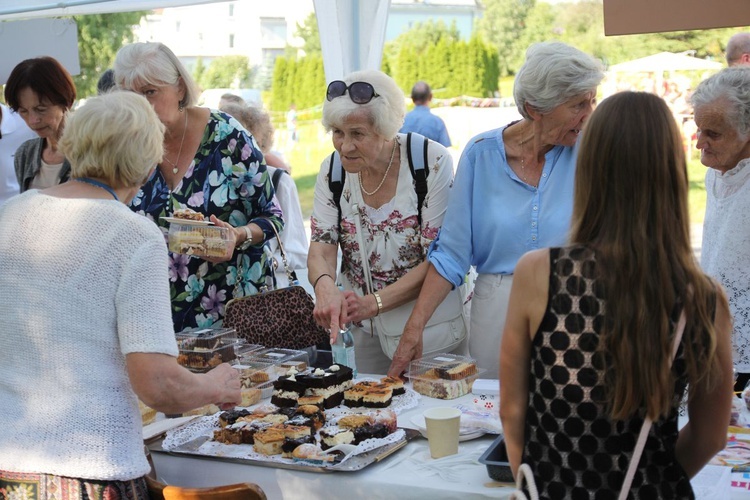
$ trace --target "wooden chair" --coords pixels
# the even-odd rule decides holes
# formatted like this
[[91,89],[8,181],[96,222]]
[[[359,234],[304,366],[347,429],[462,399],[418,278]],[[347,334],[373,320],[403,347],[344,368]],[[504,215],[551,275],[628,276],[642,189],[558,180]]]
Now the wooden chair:
[[257,484],[251,483],[240,483],[216,487],[196,488],[186,488],[164,484],[158,481],[150,454],[151,453],[147,453],[147,458],[151,466],[151,471],[146,477],[146,482],[151,500],[267,500],[267,497],[262,489]]

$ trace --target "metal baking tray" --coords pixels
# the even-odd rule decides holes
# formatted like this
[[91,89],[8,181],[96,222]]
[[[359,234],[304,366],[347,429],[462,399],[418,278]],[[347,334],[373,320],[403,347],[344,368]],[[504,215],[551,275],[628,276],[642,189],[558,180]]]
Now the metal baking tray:
[[382,461],[402,448],[413,438],[421,436],[420,432],[414,429],[402,428],[405,432],[404,438],[394,443],[387,444],[382,447],[352,457],[342,463],[327,466],[317,465],[310,463],[289,461],[289,463],[284,462],[268,461],[244,458],[224,457],[202,454],[197,452],[198,448],[210,438],[206,435],[188,442],[173,450],[167,451],[162,448],[163,438],[152,442],[147,445],[150,451],[160,453],[165,453],[178,456],[193,456],[202,458],[249,465],[312,472],[321,472],[325,473],[338,472],[352,472],[360,470],[374,463]]

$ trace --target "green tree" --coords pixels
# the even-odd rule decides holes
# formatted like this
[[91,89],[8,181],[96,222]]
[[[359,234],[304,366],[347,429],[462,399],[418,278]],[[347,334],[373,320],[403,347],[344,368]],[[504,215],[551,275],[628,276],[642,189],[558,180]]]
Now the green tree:
[[297,22],[296,27],[295,35],[304,41],[303,47],[302,47],[306,55],[322,54],[317,18],[315,12],[311,12],[308,16],[301,24]]
[[205,89],[212,88],[242,88],[249,87],[252,79],[252,72],[249,66],[249,61],[247,57],[237,55],[235,56],[225,56],[214,59],[198,83]]
[[516,63],[520,54],[526,49],[520,46],[522,35],[526,27],[526,21],[529,11],[536,5],[536,0],[484,0],[484,13],[478,24],[479,30],[484,39],[496,48],[499,55],[500,70],[502,75],[512,74],[517,70]]
[[101,73],[112,66],[116,53],[123,45],[134,41],[133,29],[147,13],[146,11],[73,16],[78,28],[78,47],[81,73],[73,78],[76,86],[78,98],[84,98],[97,94],[96,86]]
[[199,56],[196,60],[195,66],[194,67],[192,76],[196,82],[201,82],[203,79],[205,74],[206,68],[202,57]]

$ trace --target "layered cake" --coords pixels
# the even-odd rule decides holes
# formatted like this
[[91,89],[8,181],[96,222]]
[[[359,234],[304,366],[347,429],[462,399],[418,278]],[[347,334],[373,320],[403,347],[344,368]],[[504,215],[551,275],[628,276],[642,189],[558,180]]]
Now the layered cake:
[[325,423],[325,416],[322,410],[318,407],[314,405],[302,405],[297,407],[296,411],[290,418],[288,422],[297,425],[305,425],[311,427],[315,431],[319,430]]
[[186,220],[190,220],[203,222],[205,219],[204,215],[193,210],[188,208],[183,209],[175,210],[172,216],[175,218]]
[[377,422],[374,415],[364,414],[353,414],[341,418],[338,422],[339,428],[351,431],[353,436],[351,443],[356,445],[367,439],[378,438],[384,438],[390,433],[388,428],[385,423]]
[[332,427],[328,428],[325,428],[320,431],[320,440],[321,448],[324,450],[340,444],[353,444],[354,440],[354,434],[352,430],[338,427]]
[[440,378],[436,370],[429,370],[420,377],[412,380],[414,390],[419,393],[431,397],[441,399],[454,399],[469,393],[473,383],[474,377],[458,380],[449,380]]
[[339,405],[344,400],[344,392],[351,386],[353,375],[351,368],[334,363],[328,370],[317,369],[313,372],[299,375],[293,368],[285,375],[278,378],[274,383],[274,391],[270,402],[281,407],[290,407],[298,405],[300,397],[312,397],[314,402],[322,400],[319,404],[325,409],[329,409]]
[[[312,435],[311,428],[306,426],[298,426],[286,424],[278,424],[259,431],[254,436],[254,448],[256,452],[266,455],[274,455],[286,453],[290,456],[294,449],[301,444],[306,443],[314,442],[314,438]],[[285,443],[288,451],[285,452],[284,447]]]
[[383,377],[380,381],[381,383],[386,384],[391,387],[393,392],[393,396],[398,396],[406,393],[405,389],[403,380],[399,378],[389,377]]
[[458,380],[466,378],[477,373],[477,367],[475,363],[463,362],[456,363],[450,364],[434,368],[435,372],[439,378],[447,380]]
[[[356,384],[352,387],[344,392],[344,404],[349,407],[385,408],[389,406],[392,401],[394,385],[388,383],[364,381]],[[403,383],[401,388],[403,391]]]

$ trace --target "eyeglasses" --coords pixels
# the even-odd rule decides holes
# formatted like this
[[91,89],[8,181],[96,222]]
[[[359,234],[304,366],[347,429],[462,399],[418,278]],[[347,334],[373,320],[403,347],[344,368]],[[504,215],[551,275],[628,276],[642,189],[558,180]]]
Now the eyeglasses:
[[330,83],[327,88],[326,98],[329,102],[336,98],[343,96],[348,90],[350,99],[357,104],[365,104],[370,102],[375,97],[380,96],[375,91],[373,86],[369,83],[360,81],[354,82],[347,86],[345,82],[340,80],[335,80]]

